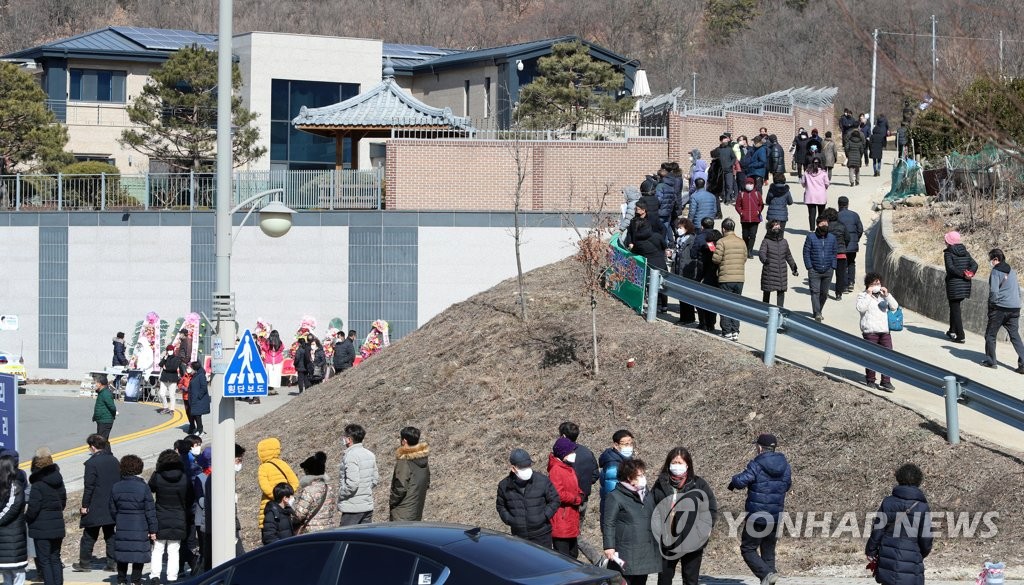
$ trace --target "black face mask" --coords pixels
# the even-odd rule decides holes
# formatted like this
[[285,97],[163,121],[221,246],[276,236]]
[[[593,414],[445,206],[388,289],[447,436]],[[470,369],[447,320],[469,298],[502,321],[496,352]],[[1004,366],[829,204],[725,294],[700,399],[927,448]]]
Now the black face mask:
[[816,233],[820,235],[825,235],[828,231],[828,227],[826,226],[824,227],[820,226],[816,228]]

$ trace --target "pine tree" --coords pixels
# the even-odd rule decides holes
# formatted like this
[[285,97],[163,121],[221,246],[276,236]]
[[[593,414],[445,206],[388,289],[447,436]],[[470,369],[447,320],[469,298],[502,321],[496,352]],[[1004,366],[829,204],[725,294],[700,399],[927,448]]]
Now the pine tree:
[[64,150],[68,140],[66,128],[57,122],[55,115],[45,106],[46,95],[33,77],[12,63],[0,62],[0,174],[7,173],[17,170],[38,170],[44,172],[56,172],[65,165],[73,161],[73,156]]
[[[213,171],[216,153],[217,98],[217,54],[202,47],[194,46],[178,50],[167,62],[150,73],[151,79],[144,87],[141,93],[127,109],[130,121],[142,128],[125,130],[122,134],[121,143],[155,160],[163,161],[181,171]],[[257,116],[242,105],[238,92],[242,82],[239,69],[233,65],[232,90],[233,164],[239,166],[264,155],[267,149],[258,145],[260,131],[252,124]]]

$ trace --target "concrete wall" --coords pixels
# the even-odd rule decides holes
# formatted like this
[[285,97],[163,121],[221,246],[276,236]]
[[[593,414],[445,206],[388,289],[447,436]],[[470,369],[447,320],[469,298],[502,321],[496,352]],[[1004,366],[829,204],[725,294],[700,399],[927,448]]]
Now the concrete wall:
[[[945,267],[925,264],[919,259],[902,253],[894,236],[890,217],[892,212],[883,210],[880,221],[875,224],[870,253],[873,270],[878,271],[899,302],[907,308],[937,321],[948,323],[949,313],[948,303],[945,293]],[[987,258],[975,258],[980,266],[977,277],[973,280],[971,298],[963,301],[961,305],[964,329],[979,335],[984,335],[987,322],[987,303],[989,292]],[[1000,332],[1000,339],[1007,339],[1006,333]]]
[[[252,32],[234,36],[233,49],[238,58],[243,82],[241,95],[244,104],[259,115],[255,123],[259,129],[262,143],[268,150],[268,155],[251,163],[247,168],[262,170],[269,169],[271,82],[276,79],[354,83],[360,84],[360,91],[364,91],[381,81],[382,40],[259,32]],[[361,144],[359,151],[359,166],[366,169],[369,165],[369,148]]]
[[[431,106],[442,108],[447,107],[457,116],[469,116],[477,123],[481,123],[485,118],[485,111],[490,113],[486,119],[493,119],[496,115],[498,79],[498,66],[490,65],[451,71],[444,71],[433,74],[422,74],[412,78],[402,78],[403,87],[409,86],[410,93]],[[465,110],[465,81],[470,83],[469,102],[469,110]],[[485,101],[485,80],[490,77],[490,94]],[[485,109],[485,103],[489,104],[489,108]]]

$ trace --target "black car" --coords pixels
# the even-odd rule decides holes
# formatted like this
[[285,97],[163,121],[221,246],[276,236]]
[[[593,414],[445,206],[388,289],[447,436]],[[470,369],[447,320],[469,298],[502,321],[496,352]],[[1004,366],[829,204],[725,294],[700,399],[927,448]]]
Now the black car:
[[398,522],[354,526],[292,537],[254,550],[185,583],[189,585],[462,585],[618,585],[623,581],[618,573],[573,560],[553,551],[503,533],[463,525],[414,522]]

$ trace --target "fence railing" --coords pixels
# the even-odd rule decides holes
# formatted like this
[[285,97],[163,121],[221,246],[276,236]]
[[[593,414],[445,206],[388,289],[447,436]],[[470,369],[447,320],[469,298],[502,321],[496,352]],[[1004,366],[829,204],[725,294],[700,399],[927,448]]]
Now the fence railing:
[[418,139],[483,140],[563,141],[569,140],[584,141],[606,141],[623,142],[632,138],[644,137],[663,138],[668,134],[665,122],[653,123],[649,120],[642,118],[639,111],[630,111],[616,118],[596,118],[580,122],[575,128],[567,127],[552,129],[532,129],[522,125],[511,129],[497,127],[497,120],[493,117],[481,120],[474,120],[468,129],[420,129],[396,127],[392,129],[392,138]]
[[46,105],[49,110],[55,113],[60,121],[69,126],[99,126],[125,128],[129,128],[134,126],[128,115],[126,104],[113,103],[79,102],[59,100],[46,100]]
[[774,362],[777,337],[782,334],[856,364],[891,376],[917,388],[945,397],[947,438],[953,445],[959,442],[958,408],[960,404],[1024,431],[1024,401],[968,379],[961,375],[897,352],[867,342],[861,338],[819,323],[800,315],[693,281],[653,269],[649,272],[647,321],[656,321],[657,295],[659,291],[680,301],[766,329],[765,347],[763,357],[765,364],[770,366]]
[[[212,209],[216,193],[216,179],[214,173],[188,173],[150,173],[135,175],[102,174],[96,175],[0,175],[0,210],[12,211],[67,210],[128,210],[132,209],[195,210]],[[234,174],[232,199],[234,206],[260,192],[272,189],[284,189],[284,203],[295,210],[380,209],[383,195],[383,167],[365,170],[259,171],[241,171]]]

